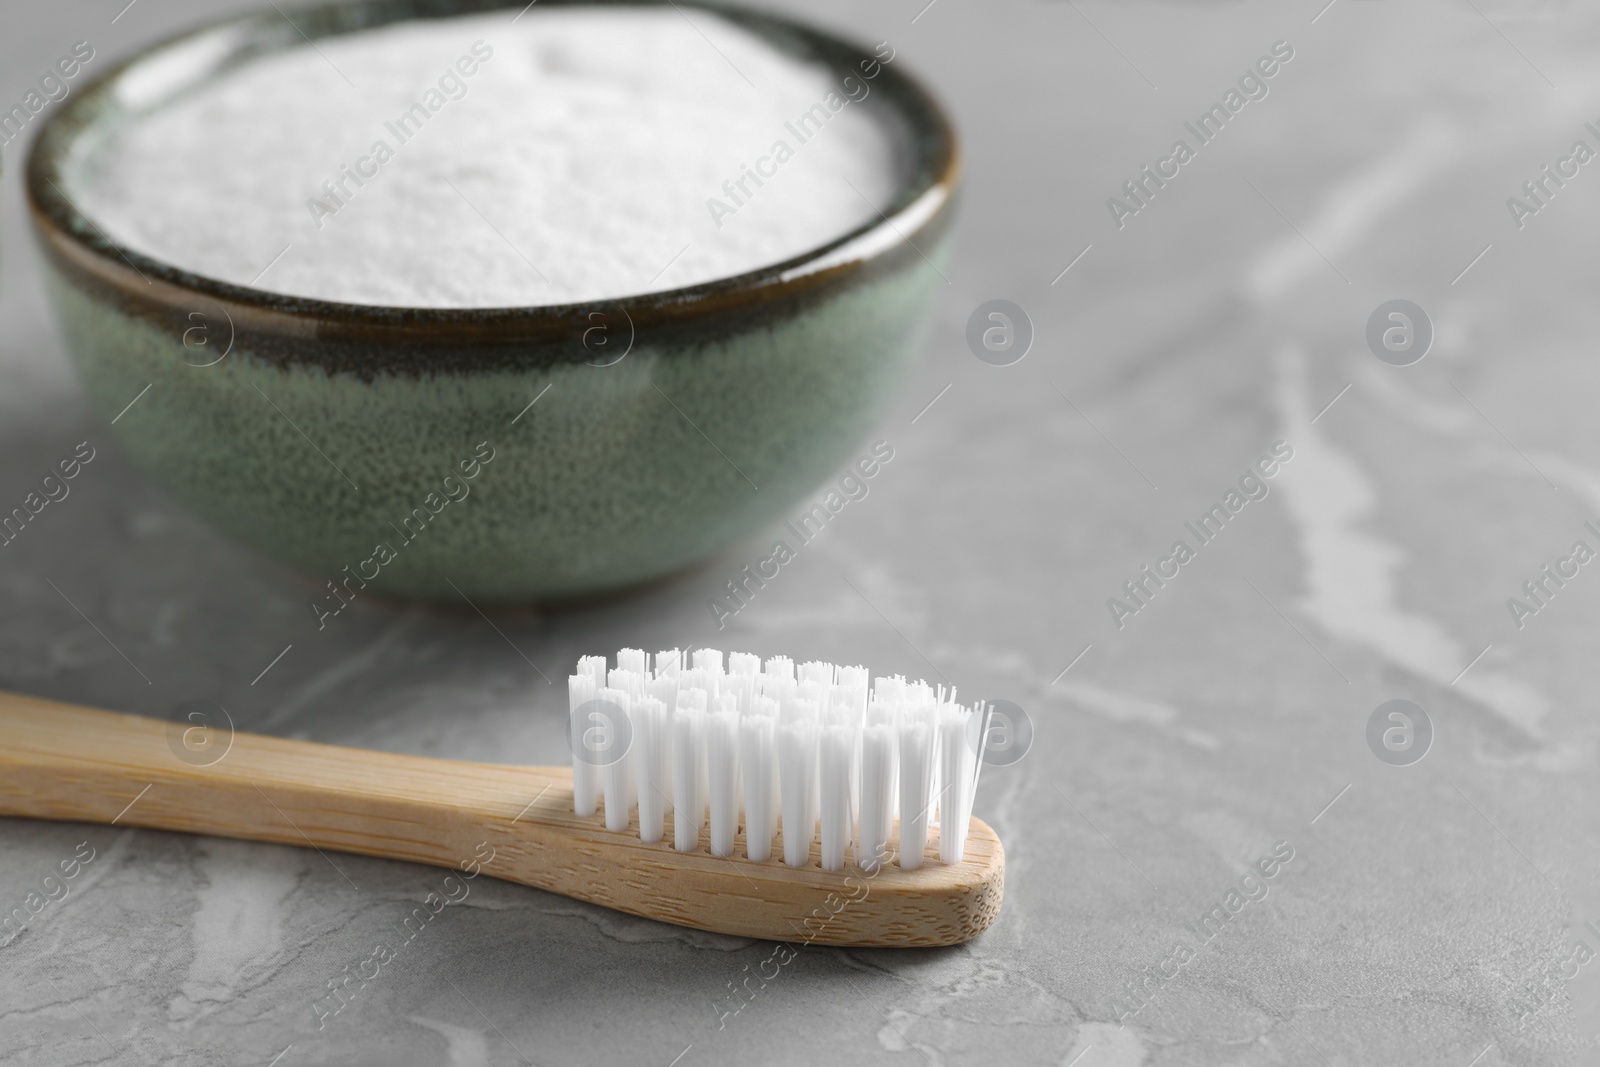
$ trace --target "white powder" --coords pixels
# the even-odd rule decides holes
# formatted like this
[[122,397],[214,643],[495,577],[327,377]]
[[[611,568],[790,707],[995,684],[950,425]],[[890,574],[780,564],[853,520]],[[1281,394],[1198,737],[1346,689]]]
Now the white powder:
[[893,193],[895,162],[890,139],[864,103],[875,84],[860,74],[842,80],[823,66],[803,63],[718,16],[667,9],[554,9],[403,23],[265,56],[146,115],[93,150],[72,188],[82,209],[120,243],[202,275],[291,295],[386,306],[497,307],[579,302],[670,289],[750,271],[804,253],[873,218]]

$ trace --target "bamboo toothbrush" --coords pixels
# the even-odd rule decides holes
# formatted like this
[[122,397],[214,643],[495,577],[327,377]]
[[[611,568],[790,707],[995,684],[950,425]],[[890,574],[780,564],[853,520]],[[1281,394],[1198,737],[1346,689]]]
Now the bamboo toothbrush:
[[964,942],[994,922],[1003,895],[1003,849],[991,829],[969,813],[981,761],[982,713],[920,683],[880,678],[869,693],[864,669],[768,660],[735,654],[724,673],[720,653],[658,653],[653,671],[644,652],[625,649],[609,673],[602,657],[585,657],[569,685],[574,767],[521,767],[416,757],[195,727],[0,693],[0,815],[137,826],[312,847],[322,853],[347,852],[464,869],[489,854],[483,873],[653,919],[728,934],[831,945],[934,946]]

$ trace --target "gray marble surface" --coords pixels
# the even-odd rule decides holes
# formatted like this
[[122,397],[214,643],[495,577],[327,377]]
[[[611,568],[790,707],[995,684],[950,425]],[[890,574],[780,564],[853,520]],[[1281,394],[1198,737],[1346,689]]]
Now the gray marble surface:
[[[73,490],[0,554],[0,686],[156,716],[189,699],[218,700],[251,730],[389,750],[499,761],[560,762],[564,700],[528,663],[558,677],[583,653],[689,644],[866,662],[1020,703],[1038,731],[1027,758],[987,774],[978,806],[1008,847],[1007,899],[999,923],[973,943],[947,951],[805,951],[725,1026],[728,987],[771,953],[766,944],[675,929],[484,878],[320,1031],[313,1005],[440,882],[439,870],[353,857],[333,867],[314,852],[125,829],[0,820],[0,908],[19,904],[84,841],[95,858],[0,954],[0,1063],[424,1064],[1027,1063],[1097,1067],[1180,1064],[1576,1064],[1600,1062],[1600,860],[1593,642],[1600,633],[1600,578],[1584,567],[1519,628],[1505,602],[1600,520],[1600,371],[1592,357],[1600,170],[1585,166],[1519,229],[1505,202],[1600,120],[1596,13],[1567,2],[1006,3],[789,4],[856,36],[887,40],[944,95],[967,137],[968,182],[961,243],[916,377],[878,432],[897,454],[870,490],[720,634],[705,602],[766,538],[644,596],[583,611],[478,619],[364,600],[319,634],[305,606],[314,584],[220,538],[139,477],[81,397],[45,303],[8,150],[0,286],[0,500],[11,501],[81,440],[100,450]],[[0,9],[0,101],[9,106],[74,40],[91,39],[105,62],[202,14],[179,0],[101,1]],[[1263,500],[1249,504],[1119,629],[1106,604],[1280,439],[1294,448]],[[1119,230],[1106,204],[1280,39],[1295,58]],[[1002,369],[975,360],[962,337],[971,310],[992,297],[1024,306],[1038,335],[1026,360]],[[1366,320],[1379,303],[1402,296],[1427,310],[1438,336],[1420,364],[1389,367],[1367,350]],[[1424,707],[1436,734],[1426,758],[1407,767],[1377,759],[1365,733],[1374,708],[1394,698]],[[1219,935],[1203,944],[1193,928],[1277,842],[1294,856]],[[1160,972],[1138,1012],[1129,988]]]

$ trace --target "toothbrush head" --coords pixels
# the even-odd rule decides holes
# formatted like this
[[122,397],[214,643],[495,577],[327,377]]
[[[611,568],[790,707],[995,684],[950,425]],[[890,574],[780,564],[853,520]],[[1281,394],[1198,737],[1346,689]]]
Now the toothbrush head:
[[710,650],[656,654],[624,648],[608,674],[605,657],[584,657],[569,681],[574,816],[610,832],[630,835],[652,863],[673,870],[672,896],[705,878],[703,889],[717,895],[743,882],[711,925],[687,924],[772,938],[832,944],[951,944],[970,938],[994,921],[1003,893],[1003,849],[990,828],[972,816],[990,708],[957,703],[955,691],[895,677],[871,679],[866,668],[750,656]]

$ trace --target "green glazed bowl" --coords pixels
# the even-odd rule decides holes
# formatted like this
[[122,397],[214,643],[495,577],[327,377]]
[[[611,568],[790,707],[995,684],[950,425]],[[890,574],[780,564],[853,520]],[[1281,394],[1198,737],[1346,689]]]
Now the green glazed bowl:
[[[404,19],[445,17],[503,7],[497,0],[361,0],[295,11],[293,26],[275,11],[216,24],[149,49],[79,90],[44,124],[27,164],[27,194],[55,309],[87,391],[130,455],[156,482],[233,537],[353,593],[477,603],[554,602],[617,590],[669,575],[769,526],[853,454],[902,379],[946,254],[960,166],[953,130],[937,103],[896,65],[881,65],[868,99],[901,160],[897,195],[879,219],[791,261],[711,283],[595,304],[471,310],[380,308],[288,297],[197,276],[113,242],[70,201],[74,175],[97,139],[252,56]],[[874,57],[863,48],[773,16],[702,5],[843,76]]]

